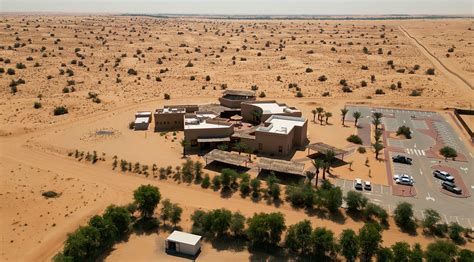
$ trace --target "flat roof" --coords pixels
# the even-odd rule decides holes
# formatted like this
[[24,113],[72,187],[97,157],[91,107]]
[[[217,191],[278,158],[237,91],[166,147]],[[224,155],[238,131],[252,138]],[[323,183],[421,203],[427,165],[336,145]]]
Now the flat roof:
[[223,91],[223,95],[227,95],[242,96],[251,96],[249,97],[255,96],[255,92],[254,91],[246,90],[226,89],[228,90]]
[[184,129],[199,129],[224,128],[229,128],[229,125],[214,123],[208,123],[207,120],[199,121],[200,120],[196,118],[188,119],[190,118],[186,119],[185,118],[185,122]]
[[306,118],[286,116],[274,115],[273,115],[264,122],[267,123],[271,123],[267,126],[261,126],[257,128],[257,131],[281,134],[286,134],[290,133],[292,129],[296,126],[300,127],[304,125],[306,121]]
[[230,142],[230,137],[215,137],[213,138],[198,138],[197,141],[198,143],[215,142]]
[[263,101],[261,102],[248,102],[248,103],[259,107],[262,109],[262,113],[267,114],[275,114],[288,113],[301,112],[297,108],[291,107],[285,104],[281,104],[275,101],[269,101],[267,102]]
[[235,154],[230,152],[217,149],[213,149],[213,150],[203,156],[206,160],[207,163],[208,159],[210,161],[216,161],[237,166],[245,166],[247,161],[248,161],[248,157],[247,156]]
[[305,164],[303,163],[296,162],[292,161],[281,160],[277,159],[273,159],[261,157],[256,164],[258,168],[283,173],[299,175],[303,175],[304,168]]
[[348,152],[348,151],[334,147],[330,145],[320,142],[316,142],[318,143],[313,143],[306,146],[307,148],[320,153],[325,154],[328,152],[326,151],[333,151],[336,156],[341,155],[347,154]]
[[175,231],[171,232],[173,233],[169,236],[168,236],[167,240],[170,241],[188,244],[189,245],[195,245],[199,242],[202,237],[198,235],[188,233],[175,230]]
[[148,123],[149,121],[149,117],[136,117],[135,122],[135,124],[140,123]]

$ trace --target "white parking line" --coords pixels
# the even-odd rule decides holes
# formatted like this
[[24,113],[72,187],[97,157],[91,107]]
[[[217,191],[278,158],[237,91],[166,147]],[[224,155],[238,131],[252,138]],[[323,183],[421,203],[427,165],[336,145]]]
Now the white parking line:
[[459,216],[455,216],[457,223],[460,224],[458,217]]

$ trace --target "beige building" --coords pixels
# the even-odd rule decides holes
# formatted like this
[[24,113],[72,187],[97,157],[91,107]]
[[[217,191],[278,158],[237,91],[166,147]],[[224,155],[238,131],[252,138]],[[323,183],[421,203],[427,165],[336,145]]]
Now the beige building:
[[283,103],[279,103],[273,100],[269,101],[263,101],[243,102],[241,105],[241,114],[245,122],[249,122],[258,123],[265,122],[269,118],[274,115],[290,116],[297,117],[301,117],[302,115],[301,111],[294,107],[290,107]]
[[156,109],[154,114],[155,124],[155,131],[179,131],[184,130],[184,117],[186,113],[193,113],[199,110],[199,107],[196,105],[168,105],[161,109]]
[[273,115],[266,120],[263,125],[257,127],[254,131],[245,136],[240,136],[240,140],[255,151],[262,153],[280,155],[288,155],[293,150],[304,146],[307,142],[307,121],[305,118],[279,115]]
[[140,111],[135,114],[134,129],[135,131],[140,130],[148,130],[149,125],[151,121],[152,116],[152,112],[148,111]]
[[213,148],[222,143],[226,143],[230,142],[230,138],[234,131],[234,124],[227,119],[218,118],[214,112],[197,112],[194,114],[187,114],[184,119],[184,136],[189,148],[201,149],[202,148]]
[[223,92],[223,96],[219,98],[219,101],[222,106],[230,108],[240,108],[242,102],[251,101],[255,101],[256,99],[255,93],[254,91],[244,90],[226,90]]

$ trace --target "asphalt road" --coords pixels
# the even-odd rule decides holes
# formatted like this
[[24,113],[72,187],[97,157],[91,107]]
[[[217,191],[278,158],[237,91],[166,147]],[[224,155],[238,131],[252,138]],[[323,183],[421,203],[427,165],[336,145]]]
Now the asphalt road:
[[[473,154],[467,150],[461,139],[447,122],[438,113],[421,111],[388,109],[374,109],[366,107],[348,107],[349,111],[347,119],[352,120],[352,112],[357,110],[362,113],[362,118],[358,121],[362,124],[370,123],[372,112],[380,110],[386,117],[381,120],[387,131],[395,131],[402,125],[408,126],[413,131],[412,139],[406,140],[388,139],[388,145],[401,148],[406,152],[400,154],[413,158],[413,166],[395,163],[391,163],[392,175],[399,174],[406,174],[414,177],[416,194],[414,197],[401,197],[374,190],[373,192],[364,192],[370,200],[386,208],[391,212],[399,202],[405,201],[413,204],[417,218],[423,218],[423,210],[430,208],[437,210],[446,222],[457,222],[466,227],[474,228],[474,202],[472,198],[458,198],[447,195],[441,192],[439,180],[432,175],[434,165],[442,165],[456,169],[461,176],[471,195],[474,195],[474,161]],[[452,146],[459,152],[464,154],[469,162],[453,161],[447,161],[428,157],[426,153],[437,141],[447,145]],[[436,140],[417,130],[430,128],[422,118],[436,119],[435,128],[437,135]],[[352,181],[346,181],[342,188],[346,191],[353,189]],[[389,152],[390,158],[399,152]],[[411,187],[407,186],[407,191]]]

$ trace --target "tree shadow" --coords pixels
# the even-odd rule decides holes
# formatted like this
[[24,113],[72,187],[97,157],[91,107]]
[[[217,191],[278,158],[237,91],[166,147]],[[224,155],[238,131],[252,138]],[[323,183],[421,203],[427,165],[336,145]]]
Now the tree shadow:
[[277,246],[273,246],[270,248],[265,248],[255,247],[249,246],[248,250],[250,254],[249,261],[253,261],[257,262],[264,261],[288,261],[294,257],[288,255],[285,249],[281,247]]
[[247,240],[243,237],[230,237],[226,235],[222,235],[224,236],[219,236],[212,238],[208,240],[211,244],[213,248],[219,251],[228,250],[237,251],[235,252],[240,252],[246,249],[247,247]]
[[223,198],[228,198],[232,197],[233,193],[234,193],[232,189],[229,187],[222,187],[220,192],[220,196]]
[[160,221],[156,218],[155,217],[147,218],[144,217],[139,219],[133,224],[132,229],[133,233],[137,234],[138,235],[148,235],[159,232]]

